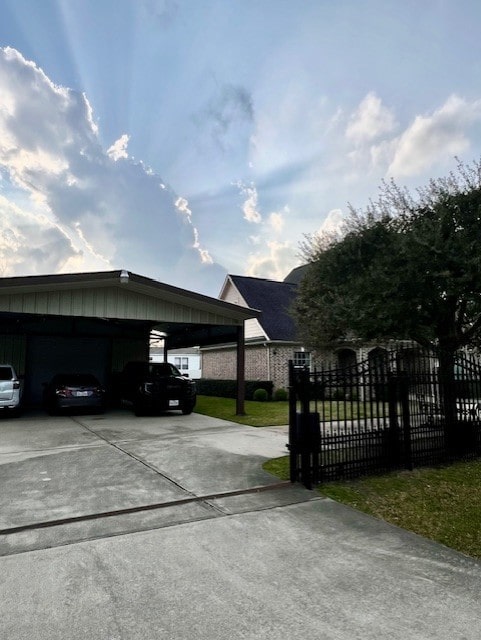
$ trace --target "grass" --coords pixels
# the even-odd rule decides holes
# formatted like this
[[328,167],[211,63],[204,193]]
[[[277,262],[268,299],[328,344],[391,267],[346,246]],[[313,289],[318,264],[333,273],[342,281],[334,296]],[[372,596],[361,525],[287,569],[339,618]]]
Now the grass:
[[[400,471],[381,476],[363,478],[353,481],[326,483],[316,489],[322,494],[369,514],[443,544],[475,558],[481,558],[481,461],[462,462],[438,468],[424,468],[411,471]],[[288,456],[268,461],[264,465],[264,469],[284,480],[289,478],[289,465]]]
[[201,395],[197,397],[197,402],[194,412],[242,424],[256,427],[273,426],[279,426],[288,424],[288,401],[269,402],[245,401],[245,416],[240,416],[236,415],[236,399],[205,396]]
[[[197,402],[194,412],[256,427],[271,426],[279,426],[288,424],[289,418],[289,405],[287,401],[262,402],[245,400],[245,416],[236,416],[236,399],[198,395]],[[331,401],[319,402],[317,404],[317,410],[325,421],[351,419],[374,416],[378,414],[384,415],[388,411],[375,404],[369,405]],[[315,408],[314,403],[312,403],[312,412]]]

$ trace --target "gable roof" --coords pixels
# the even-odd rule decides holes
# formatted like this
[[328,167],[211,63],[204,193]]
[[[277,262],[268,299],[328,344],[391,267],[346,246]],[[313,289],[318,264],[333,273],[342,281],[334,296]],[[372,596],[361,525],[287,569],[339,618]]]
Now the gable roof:
[[295,341],[297,337],[297,331],[295,323],[290,313],[290,309],[295,299],[297,286],[290,283],[252,277],[229,275],[229,279],[239,292],[248,307],[262,311],[261,315],[258,319],[269,340]]
[[304,264],[292,269],[290,273],[284,278],[284,282],[297,285],[301,282],[308,268],[308,264]]

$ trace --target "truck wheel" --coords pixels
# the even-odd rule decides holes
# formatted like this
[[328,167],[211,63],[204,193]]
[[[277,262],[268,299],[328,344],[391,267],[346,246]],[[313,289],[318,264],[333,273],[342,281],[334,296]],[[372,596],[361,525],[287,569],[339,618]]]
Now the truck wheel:
[[185,403],[182,408],[182,414],[184,415],[188,415],[192,413],[195,405],[195,403],[189,402],[190,403]]

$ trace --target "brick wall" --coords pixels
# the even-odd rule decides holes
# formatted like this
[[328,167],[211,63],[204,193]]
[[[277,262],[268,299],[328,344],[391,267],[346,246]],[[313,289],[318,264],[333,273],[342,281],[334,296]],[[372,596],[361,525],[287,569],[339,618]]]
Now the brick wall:
[[[288,361],[294,357],[294,351],[298,349],[291,346],[266,346],[260,345],[246,346],[245,357],[245,380],[272,380],[275,389],[280,388],[288,389]],[[208,379],[236,379],[236,348],[212,350],[202,351],[202,377]]]
[[294,351],[298,349],[291,346],[270,346],[270,361],[271,379],[275,389],[282,388],[288,390],[289,380],[288,363],[290,359],[293,359],[294,355]]
[[201,362],[202,378],[209,379],[228,379],[226,380],[236,379],[236,348],[230,348],[228,349],[210,350],[201,352]]

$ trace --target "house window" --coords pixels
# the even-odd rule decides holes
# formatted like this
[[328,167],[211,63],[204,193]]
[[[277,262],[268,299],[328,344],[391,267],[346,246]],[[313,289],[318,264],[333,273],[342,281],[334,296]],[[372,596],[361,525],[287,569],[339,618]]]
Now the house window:
[[311,353],[304,351],[294,352],[294,366],[299,367],[305,367],[310,368],[311,364]]
[[188,370],[189,366],[189,361],[188,357],[175,357],[174,359],[174,363],[176,367],[180,370]]

